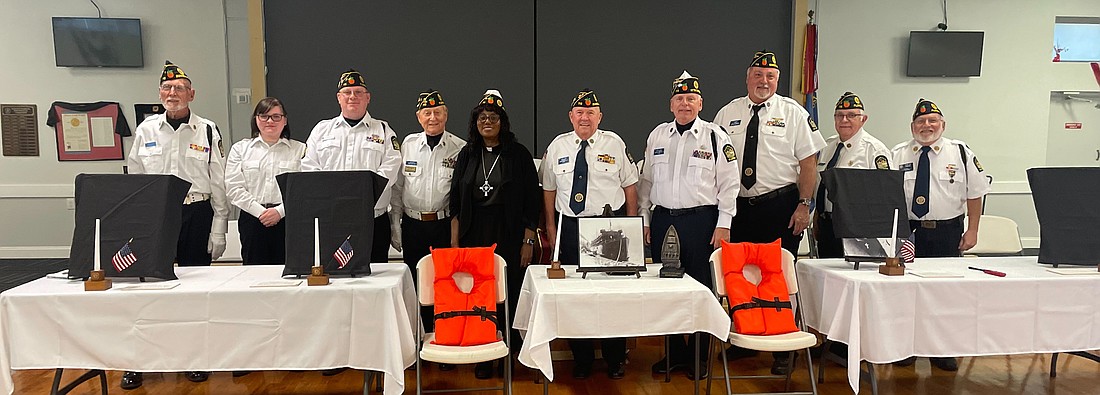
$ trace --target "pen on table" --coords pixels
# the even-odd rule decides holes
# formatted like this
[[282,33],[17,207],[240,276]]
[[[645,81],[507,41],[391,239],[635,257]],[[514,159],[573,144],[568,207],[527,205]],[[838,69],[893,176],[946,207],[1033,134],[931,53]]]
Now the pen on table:
[[984,269],[976,267],[968,267],[969,269],[974,270],[980,271],[987,274],[1000,277],[1005,277],[1006,273],[998,271],[988,269]]

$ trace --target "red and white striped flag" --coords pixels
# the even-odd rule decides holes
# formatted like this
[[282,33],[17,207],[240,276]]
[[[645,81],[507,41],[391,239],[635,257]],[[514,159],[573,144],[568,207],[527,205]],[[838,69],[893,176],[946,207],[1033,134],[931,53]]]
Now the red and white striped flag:
[[900,247],[899,256],[903,263],[912,263],[915,258],[915,246],[913,240],[913,234],[911,234],[908,239],[904,239]]
[[336,252],[333,255],[339,265],[338,268],[342,269],[349,263],[352,258],[354,254],[354,250],[350,243],[350,234],[347,239],[343,242]]
[[131,238],[112,258],[112,263],[117,271],[120,272],[129,267],[137,261],[137,257],[133,252],[130,246]]

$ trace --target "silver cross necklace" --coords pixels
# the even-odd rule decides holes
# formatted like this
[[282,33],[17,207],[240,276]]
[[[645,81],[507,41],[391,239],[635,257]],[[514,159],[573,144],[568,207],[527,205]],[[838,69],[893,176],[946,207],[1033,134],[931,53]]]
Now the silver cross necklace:
[[[485,154],[482,152],[482,169],[484,178],[484,182],[479,188],[483,193],[485,197],[488,197],[489,192],[495,188],[489,184],[488,180],[498,162],[500,155],[498,154],[489,168],[487,172],[485,169],[485,162],[484,158]],[[491,147],[487,147],[487,149],[491,150]]]

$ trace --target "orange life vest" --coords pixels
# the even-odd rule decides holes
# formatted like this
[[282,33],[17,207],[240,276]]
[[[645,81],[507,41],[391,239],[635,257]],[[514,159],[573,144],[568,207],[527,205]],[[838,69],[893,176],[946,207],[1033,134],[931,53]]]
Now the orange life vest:
[[[735,332],[750,335],[773,335],[794,332],[800,330],[796,327],[789,295],[782,269],[782,251],[781,240],[766,244],[722,242],[722,273],[735,326]],[[744,277],[744,269],[746,265],[755,265],[760,269],[761,279],[759,283],[754,285]]]
[[[434,344],[458,346],[470,346],[497,342],[496,287],[494,245],[490,247],[462,248],[440,248],[431,250],[435,272],[433,284],[434,293],[435,329],[435,337]],[[469,273],[473,279],[473,286],[468,294],[460,289],[453,276],[460,272]]]

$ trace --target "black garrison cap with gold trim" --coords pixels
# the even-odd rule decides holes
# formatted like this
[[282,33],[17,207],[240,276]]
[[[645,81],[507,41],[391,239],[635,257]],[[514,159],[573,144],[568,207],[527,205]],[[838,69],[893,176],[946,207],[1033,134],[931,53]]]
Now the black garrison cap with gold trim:
[[487,104],[497,106],[504,110],[503,101],[500,92],[494,89],[490,89],[485,92],[483,97],[478,105]]
[[693,93],[701,95],[701,92],[698,78],[692,76],[685,70],[680,77],[674,80],[672,85],[672,95],[691,93]]
[[920,116],[934,113],[942,115],[942,113],[936,104],[929,100],[922,98],[920,98],[917,103],[913,115],[913,121]]
[[756,67],[771,68],[780,69],[774,53],[769,51],[767,49],[756,52],[750,65],[750,67]]
[[190,80],[183,70],[168,60],[166,60],[165,63],[160,80],[162,82],[177,79],[186,79]]
[[441,106],[446,105],[439,91],[430,89],[419,94],[416,107],[417,110]]
[[577,95],[572,101],[571,107],[599,107],[600,105],[599,101],[594,91],[586,88],[580,91]]
[[844,93],[839,99],[836,104],[835,108],[836,110],[859,109],[864,109],[864,106],[860,98],[854,93],[849,91]]
[[357,71],[353,69],[349,69],[349,70],[341,74],[340,79],[338,85],[338,90],[347,87],[358,86],[366,88],[362,75]]

